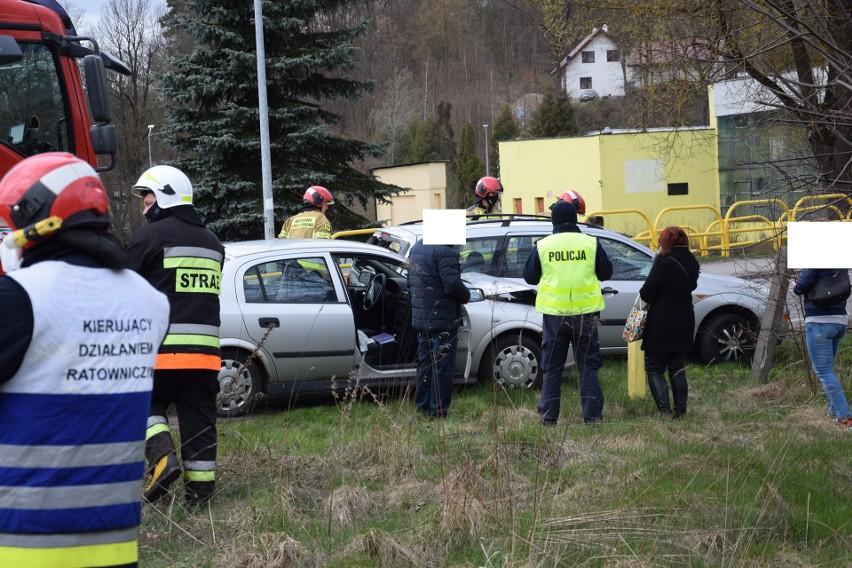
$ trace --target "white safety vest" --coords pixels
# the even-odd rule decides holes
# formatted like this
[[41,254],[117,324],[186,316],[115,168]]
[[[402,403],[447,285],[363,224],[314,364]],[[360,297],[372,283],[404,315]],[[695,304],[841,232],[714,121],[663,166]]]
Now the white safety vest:
[[28,294],[32,305],[34,325],[30,346],[16,375],[0,386],[0,405],[9,411],[0,414],[0,468],[22,468],[27,473],[3,481],[0,508],[8,513],[0,518],[0,566],[48,565],[58,567],[81,565],[81,559],[112,564],[133,563],[137,559],[136,529],[140,521],[140,494],[144,463],[144,444],[156,354],[168,327],[169,307],[167,298],[133,271],[81,267],[58,261],[45,261],[9,274]]

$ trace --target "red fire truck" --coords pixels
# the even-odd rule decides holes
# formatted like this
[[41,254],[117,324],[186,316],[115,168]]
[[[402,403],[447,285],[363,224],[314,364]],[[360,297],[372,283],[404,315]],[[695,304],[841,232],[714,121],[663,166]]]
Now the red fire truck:
[[[105,68],[127,75],[131,71],[121,62],[102,52],[94,39],[77,35],[66,13],[55,0],[0,0],[0,177],[18,162],[34,154],[53,151],[69,152],[88,162],[100,172],[114,168],[117,143],[115,127],[111,122]],[[85,81],[85,92],[79,69],[81,62]]]

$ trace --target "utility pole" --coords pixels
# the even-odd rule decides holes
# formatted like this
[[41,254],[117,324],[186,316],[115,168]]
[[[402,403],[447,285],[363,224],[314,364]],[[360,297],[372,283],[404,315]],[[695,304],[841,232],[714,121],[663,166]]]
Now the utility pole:
[[271,166],[270,141],[268,118],[268,104],[266,82],[265,49],[261,0],[254,0],[256,46],[257,58],[258,92],[259,102],[260,140],[264,221],[264,239],[272,239],[274,235],[274,217]]
[[148,148],[149,168],[152,168],[153,166],[152,154],[151,139],[152,132],[155,126],[154,124],[150,124],[146,127],[148,128],[147,138]]
[[483,127],[485,131],[485,156],[486,172],[486,176],[490,176],[489,150],[488,145],[488,129],[489,125],[484,123]]

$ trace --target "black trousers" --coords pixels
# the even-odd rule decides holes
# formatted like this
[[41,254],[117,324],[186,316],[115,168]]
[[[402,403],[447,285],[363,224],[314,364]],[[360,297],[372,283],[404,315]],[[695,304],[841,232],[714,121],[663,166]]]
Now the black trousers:
[[[216,411],[216,396],[219,390],[218,372],[209,370],[159,370],[155,372],[149,423],[150,430],[152,423],[167,423],[166,413],[170,405],[174,404],[178,419],[181,447],[180,455],[183,463],[186,496],[188,501],[209,499],[215,487],[214,475],[217,448]],[[171,435],[168,431],[161,431],[148,438],[146,444],[146,457],[149,468],[153,468],[160,459],[175,450]]]
[[646,376],[648,381],[649,388],[659,411],[663,413],[672,413],[672,407],[669,400],[669,393],[665,375],[668,371],[668,377],[671,387],[674,406],[674,414],[678,417],[685,415],[687,409],[688,387],[685,371],[685,363],[686,353],[670,353],[644,350]]

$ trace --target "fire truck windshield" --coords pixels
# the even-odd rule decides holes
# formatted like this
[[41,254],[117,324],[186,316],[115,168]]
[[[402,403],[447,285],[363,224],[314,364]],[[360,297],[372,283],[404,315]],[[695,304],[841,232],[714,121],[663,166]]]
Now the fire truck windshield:
[[43,152],[54,151],[74,152],[71,142],[71,122],[66,114],[67,108],[63,101],[63,89],[54,53],[47,45],[21,42],[20,47],[24,57],[19,61],[0,66],[0,142],[26,157]]

